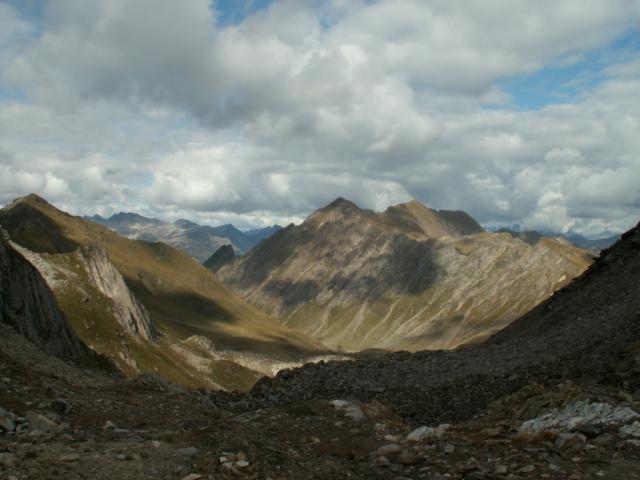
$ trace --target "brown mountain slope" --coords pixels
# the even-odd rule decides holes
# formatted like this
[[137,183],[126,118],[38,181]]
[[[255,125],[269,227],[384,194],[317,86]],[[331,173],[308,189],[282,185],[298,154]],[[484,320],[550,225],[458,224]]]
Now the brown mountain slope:
[[[190,337],[208,339],[212,356],[224,351],[249,352],[282,361],[318,352],[321,346],[292,331],[243,301],[225,288],[212,273],[189,256],[163,244],[129,240],[102,226],[62,212],[34,194],[16,201],[0,210],[0,223],[9,231],[13,241],[25,248],[59,279],[58,287],[54,289],[62,308],[71,320],[79,334],[95,349],[120,361],[120,367],[132,374],[142,370],[157,370],[176,381],[193,385],[212,385],[201,381],[203,376],[217,385],[229,388],[246,388],[258,375],[222,359],[214,365],[219,371],[201,371],[202,355],[188,346]],[[108,254],[108,259],[122,276],[127,286],[144,307],[159,333],[159,344],[153,347],[146,341],[131,340],[132,335],[117,325],[112,315],[104,312],[115,312],[117,306],[99,289],[100,285],[88,280],[89,273],[83,265],[87,260],[78,253],[78,248],[96,244]],[[101,320],[90,324],[86,321],[97,318]]]
[[375,347],[397,349],[451,348],[487,336],[523,314],[583,271],[591,263],[591,256],[581,249],[546,238],[532,245],[509,235],[484,232],[476,222],[463,212],[439,212],[428,208],[415,201],[392,207],[381,214],[363,210],[347,200],[340,199],[315,212],[299,226],[289,226],[261,244],[248,254],[221,268],[218,273],[220,279],[249,302],[283,319],[284,323],[333,347],[355,350]]

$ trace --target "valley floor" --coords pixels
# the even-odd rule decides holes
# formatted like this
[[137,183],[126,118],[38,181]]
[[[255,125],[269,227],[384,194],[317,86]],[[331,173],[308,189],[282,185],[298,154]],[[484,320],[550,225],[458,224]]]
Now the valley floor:
[[634,418],[591,419],[591,424],[574,424],[561,432],[526,435],[520,431],[523,422],[547,412],[583,401],[605,404],[615,411],[640,410],[640,397],[611,385],[588,384],[560,378],[541,383],[524,381],[524,386],[483,408],[475,415],[442,428],[413,431],[421,425],[393,413],[394,405],[380,403],[374,394],[369,400],[335,402],[320,398],[296,399],[258,409],[259,401],[250,396],[189,390],[147,375],[131,381],[95,372],[82,371],[44,354],[4,326],[0,336],[0,409],[0,425],[15,412],[17,431],[0,433],[0,479],[207,479],[230,478],[283,479],[509,479],[528,478],[579,479],[597,478],[622,479],[640,478],[640,441],[622,434],[620,421],[632,428]]

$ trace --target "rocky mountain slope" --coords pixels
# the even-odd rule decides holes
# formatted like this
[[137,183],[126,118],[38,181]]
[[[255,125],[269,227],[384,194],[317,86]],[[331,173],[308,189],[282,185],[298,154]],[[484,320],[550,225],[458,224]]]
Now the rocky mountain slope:
[[117,232],[129,238],[154,242],[162,242],[187,253],[202,263],[219,248],[230,243],[237,253],[242,254],[247,252],[262,240],[268,238],[281,228],[277,225],[243,232],[230,224],[215,227],[200,225],[191,221],[182,219],[172,222],[168,222],[157,219],[145,217],[135,213],[127,212],[121,212],[106,218],[96,215],[85,219],[104,225]]
[[282,319],[285,324],[332,347],[353,350],[372,348],[399,349],[451,348],[486,337],[526,312],[584,271],[593,259],[587,252],[555,239],[541,238],[529,243],[505,233],[486,233],[475,220],[463,212],[435,211],[415,201],[391,207],[381,214],[367,211],[344,199],[340,199],[315,212],[299,226],[289,226],[262,243],[246,255],[220,268],[218,278],[250,303]]
[[103,294],[112,300],[114,305],[114,315],[119,324],[131,335],[141,337],[148,341],[154,341],[156,337],[155,326],[151,320],[145,308],[135,297],[127,286],[122,276],[109,260],[107,253],[103,248],[92,243],[79,249],[77,253],[80,261],[87,271],[90,282]]
[[193,386],[248,389],[261,375],[274,373],[274,365],[293,366],[325,350],[320,344],[290,330],[242,301],[217,281],[212,273],[190,257],[164,244],[129,240],[105,227],[62,212],[33,194],[18,200],[0,210],[0,224],[5,227],[21,250],[46,278],[66,316],[79,336],[94,350],[114,360],[125,373],[132,375],[146,371],[155,371],[174,381]]
[[37,270],[17,251],[10,244],[8,234],[0,228],[0,321],[12,326],[28,339],[48,353],[62,358],[79,359],[89,356],[89,351],[71,328],[65,316],[59,308],[52,292]]

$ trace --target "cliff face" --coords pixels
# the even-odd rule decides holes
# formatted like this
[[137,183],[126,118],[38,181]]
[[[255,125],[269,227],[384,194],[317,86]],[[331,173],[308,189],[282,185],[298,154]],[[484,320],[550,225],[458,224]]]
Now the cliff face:
[[88,355],[89,351],[71,329],[66,318],[59,308],[53,293],[37,270],[19,253],[10,244],[6,233],[0,229],[0,321],[11,325],[20,333],[50,354],[62,358],[75,359]]
[[95,244],[90,244],[79,249],[77,253],[89,276],[89,280],[99,291],[112,300],[114,317],[125,330],[134,337],[141,337],[149,341],[154,341],[156,336],[155,326],[151,320],[145,307],[135,298],[125,282],[122,276],[110,261],[106,251],[102,248]]
[[313,214],[299,226],[289,226],[258,246],[248,254],[221,268],[218,277],[247,300],[268,312],[280,316],[284,323],[332,347],[354,350],[373,348],[403,349],[450,348],[488,336],[525,313],[582,272],[592,261],[586,251],[546,237],[531,245],[510,235],[485,232],[472,218],[462,212],[436,211],[414,202],[389,208],[386,212],[376,213],[360,209],[351,202],[340,199]]

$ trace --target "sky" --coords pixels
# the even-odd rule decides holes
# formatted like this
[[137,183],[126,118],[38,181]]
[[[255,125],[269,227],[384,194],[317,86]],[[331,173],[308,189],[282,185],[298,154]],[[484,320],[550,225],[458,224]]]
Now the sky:
[[414,198],[433,208],[465,210],[487,227],[517,224],[525,228],[559,232],[573,231],[592,237],[628,229],[640,221],[640,0],[181,0],[0,0],[0,204],[34,191],[70,213],[107,215],[124,210],[165,219],[186,218],[210,225],[231,222],[241,227],[295,223],[340,195],[375,211]]

